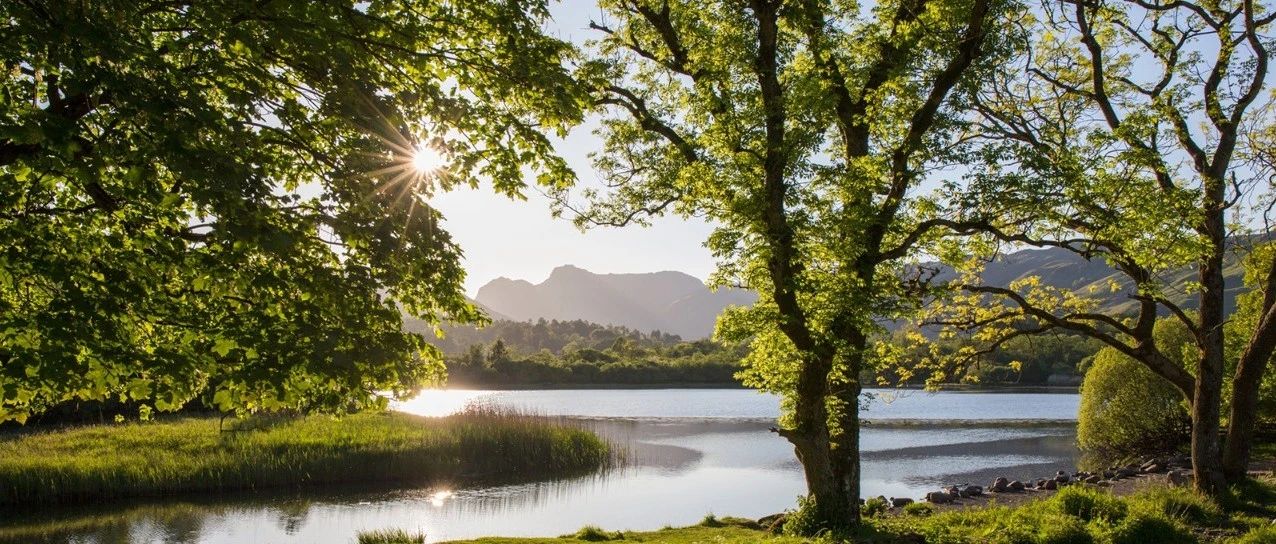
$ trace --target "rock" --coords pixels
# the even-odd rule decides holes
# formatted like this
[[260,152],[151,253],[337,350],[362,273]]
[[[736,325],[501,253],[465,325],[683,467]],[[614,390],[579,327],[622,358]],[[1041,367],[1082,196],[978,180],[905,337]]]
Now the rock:
[[1016,492],[1021,492],[1025,490],[1026,486],[1021,482],[1016,480],[1008,483],[1008,490]]
[[944,490],[954,499],[958,499],[962,497],[961,491],[959,487],[955,486],[950,486]]
[[1007,490],[1009,482],[1005,477],[998,477],[989,487],[989,491],[994,492],[1004,492]]
[[1166,469],[1165,465],[1159,464],[1154,464],[1144,468],[1143,472],[1148,474],[1164,472]]
[[1126,467],[1116,470],[1115,475],[1116,479],[1122,479],[1132,477],[1138,474],[1136,470]]
[[1185,486],[1190,484],[1192,479],[1189,475],[1182,471],[1176,470],[1171,470],[1166,475],[1166,482],[1172,486]]
[[1105,479],[1113,479],[1115,476],[1115,472],[1112,470],[1106,470],[1102,472],[1102,477]]
[[1054,490],[1058,489],[1058,484],[1057,480],[1046,480],[1042,488],[1046,490]]
[[900,498],[890,497],[890,505],[895,508],[901,508],[915,502],[912,498]]
[[984,489],[980,486],[973,485],[969,485],[962,489],[963,496],[970,497],[980,496],[983,495]]
[[927,501],[935,504],[944,504],[952,502],[952,496],[945,491],[929,492],[925,498]]
[[1139,471],[1145,473],[1151,473],[1158,472],[1164,468],[1165,461],[1155,458],[1146,460],[1142,465],[1139,466]]
[[787,520],[787,515],[783,513],[779,513],[763,517],[757,520],[759,526],[771,533],[777,534],[781,532],[785,523]]
[[1108,480],[1101,480],[1097,482],[1094,484],[1100,487],[1110,487],[1112,484],[1112,482]]
[[1092,475],[1083,479],[1083,482],[1093,484],[1099,482],[1102,478],[1097,475]]
[[1070,476],[1061,472],[1053,479],[1059,483],[1065,483],[1070,481]]
[[1034,487],[1037,489],[1044,489],[1045,484],[1047,480],[1043,479],[1038,479],[1036,482]]

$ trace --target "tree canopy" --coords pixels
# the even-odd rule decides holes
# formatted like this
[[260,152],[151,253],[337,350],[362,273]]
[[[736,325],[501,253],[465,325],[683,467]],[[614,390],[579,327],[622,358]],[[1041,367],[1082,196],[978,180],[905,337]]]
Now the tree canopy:
[[[529,169],[548,182],[569,182],[572,173],[551,153],[547,135],[579,117],[579,103],[561,63],[568,46],[541,33],[545,2],[449,2],[429,0],[353,2],[159,1],[49,2],[31,0],[0,4],[0,315],[0,420],[19,420],[59,402],[116,398],[171,411],[198,397],[227,412],[266,409],[337,410],[384,403],[377,391],[401,391],[440,375],[440,356],[419,335],[401,331],[401,310],[435,325],[442,318],[471,322],[481,317],[463,296],[460,251],[439,225],[440,215],[427,200],[437,190],[487,179],[499,191],[517,196]],[[417,153],[437,154],[448,162],[445,170],[420,171],[413,160]]]

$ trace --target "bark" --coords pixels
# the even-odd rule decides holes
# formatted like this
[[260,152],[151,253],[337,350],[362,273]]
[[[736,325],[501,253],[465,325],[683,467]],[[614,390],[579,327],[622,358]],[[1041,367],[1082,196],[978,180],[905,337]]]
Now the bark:
[[1256,423],[1261,382],[1276,348],[1276,266],[1276,262],[1269,262],[1263,288],[1263,299],[1258,323],[1247,344],[1239,357],[1232,382],[1233,394],[1228,422],[1227,438],[1222,460],[1224,473],[1229,480],[1243,479],[1247,472]]
[[1225,226],[1223,214],[1223,184],[1221,177],[1206,181],[1203,200],[1212,211],[1198,229],[1212,241],[1210,253],[1200,262],[1199,275],[1201,284],[1199,340],[1200,354],[1191,410],[1192,423],[1191,446],[1196,489],[1209,496],[1218,497],[1226,491],[1226,480],[1223,473],[1219,436],[1222,388],[1224,368],[1224,289],[1223,256],[1225,248]]

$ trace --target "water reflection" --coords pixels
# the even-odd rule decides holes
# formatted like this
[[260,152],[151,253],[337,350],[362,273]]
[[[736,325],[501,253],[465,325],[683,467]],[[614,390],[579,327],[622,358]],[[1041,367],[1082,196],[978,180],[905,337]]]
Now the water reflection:
[[[770,419],[755,414],[765,413],[767,398],[745,391],[698,394],[682,391],[659,396],[649,392],[607,392],[611,405],[575,391],[576,411],[593,411],[576,423],[588,426],[624,448],[626,462],[603,473],[556,481],[469,488],[440,487],[405,490],[330,488],[302,493],[173,500],[73,508],[14,514],[0,511],[0,542],[71,542],[78,543],[173,542],[211,544],[253,542],[348,543],[359,530],[394,528],[424,532],[431,541],[491,535],[531,536],[565,534],[589,523],[617,529],[654,529],[666,525],[694,524],[706,513],[757,517],[789,509],[803,489],[801,473],[790,445],[769,431]],[[966,482],[984,484],[1000,475],[1024,479],[1075,465],[1074,429],[1070,423],[1013,424],[985,417],[982,422],[918,423],[934,414],[934,408],[903,400],[891,405],[899,412],[915,416],[868,427],[863,431],[863,487],[866,495],[917,496],[940,485]],[[693,411],[725,399],[712,413],[737,410],[737,417],[686,418],[667,414]],[[1038,399],[1040,403],[1057,408],[1044,419],[1065,419],[1076,406],[1067,399]],[[423,402],[419,407],[455,406],[492,396],[467,392],[444,402]],[[639,413],[664,413],[659,417],[610,418],[599,414],[620,407]],[[977,408],[947,411],[964,419],[976,419],[1005,410]],[[983,402],[973,397],[960,397],[957,405]],[[540,408],[565,401],[554,394]],[[528,392],[518,392],[513,401],[527,398]]]

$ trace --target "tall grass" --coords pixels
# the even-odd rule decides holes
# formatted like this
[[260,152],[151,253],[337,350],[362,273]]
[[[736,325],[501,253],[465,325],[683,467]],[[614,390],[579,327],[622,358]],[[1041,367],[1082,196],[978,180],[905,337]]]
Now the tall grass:
[[248,420],[229,432],[220,431],[217,418],[176,418],[162,421],[80,427],[21,433],[0,438],[0,505],[42,505],[128,497],[340,483],[454,484],[526,479],[581,472],[600,467],[609,461],[609,446],[592,433],[545,419],[488,409],[437,419],[396,413],[358,414],[339,419],[324,417]]

